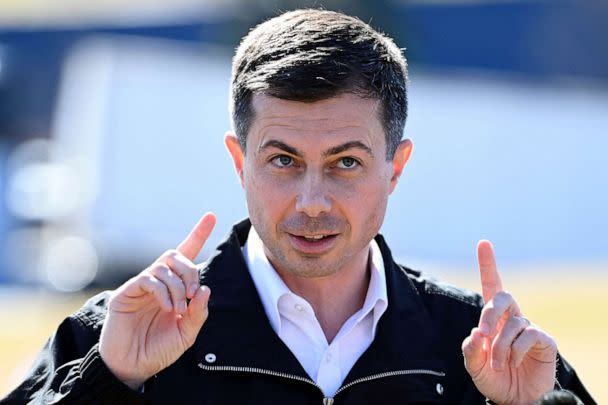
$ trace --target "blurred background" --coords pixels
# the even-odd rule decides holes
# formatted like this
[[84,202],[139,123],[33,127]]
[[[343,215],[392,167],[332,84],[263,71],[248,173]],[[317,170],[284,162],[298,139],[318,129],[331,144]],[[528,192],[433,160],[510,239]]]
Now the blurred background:
[[608,295],[608,24],[608,2],[601,0],[375,0],[291,1],[265,0],[83,1],[11,0],[0,2],[0,359],[0,397],[15,385],[57,323],[97,290],[114,287],[144,268],[163,251],[176,245],[205,211],[215,211],[219,222],[200,259],[208,255],[235,222],[247,215],[243,195],[223,145],[223,134],[229,128],[228,93],[231,56],[241,37],[255,24],[286,10],[310,5],[352,13],[393,37],[405,50],[410,66],[410,113],[404,134],[415,143],[415,151],[400,184],[391,199],[383,231],[400,262],[437,275],[453,283],[479,291],[475,253],[477,239],[493,240],[506,287],[515,293],[528,316],[556,337],[561,349],[600,403],[608,400],[600,368],[608,358]]

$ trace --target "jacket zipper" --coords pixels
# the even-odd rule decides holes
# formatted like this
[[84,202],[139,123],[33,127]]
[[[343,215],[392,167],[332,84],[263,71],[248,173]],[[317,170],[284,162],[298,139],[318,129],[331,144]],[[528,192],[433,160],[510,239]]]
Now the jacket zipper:
[[[382,378],[400,375],[412,375],[416,374],[437,376],[441,377],[445,377],[446,373],[432,370],[422,369],[410,369],[408,370],[399,370],[381,373],[361,378],[354,380],[347,384],[342,386],[338,389],[334,395],[334,397],[339,393],[344,390],[356,384]],[[324,398],[324,405],[333,405],[333,398],[328,398],[331,400],[326,403]]]
[[441,377],[445,377],[445,373],[432,370],[421,369],[399,370],[376,374],[354,380],[347,384],[340,387],[336,392],[333,397],[325,397],[322,388],[311,379],[303,377],[270,370],[248,367],[226,366],[209,366],[202,363],[198,363],[198,367],[207,371],[223,371],[246,372],[262,374],[285,378],[308,383],[309,384],[314,386],[320,391],[323,396],[323,405],[333,405],[335,395],[348,388],[356,384],[382,378],[400,375],[410,375],[415,374],[432,375]]

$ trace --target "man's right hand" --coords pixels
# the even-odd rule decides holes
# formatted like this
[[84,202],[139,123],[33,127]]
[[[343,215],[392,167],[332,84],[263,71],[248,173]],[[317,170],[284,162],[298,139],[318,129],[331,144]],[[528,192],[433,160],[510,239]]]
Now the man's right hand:
[[[114,291],[109,301],[107,318],[102,329],[99,347],[101,357],[110,370],[123,382],[133,389],[138,389],[146,380],[173,363],[193,344],[200,329],[208,316],[207,306],[210,292],[208,287],[199,285],[199,276],[198,269],[193,261],[199,253],[217,221],[213,213],[207,213],[200,220],[183,242],[174,250],[169,250],[161,256],[149,267]],[[187,304],[186,298],[192,300]]]

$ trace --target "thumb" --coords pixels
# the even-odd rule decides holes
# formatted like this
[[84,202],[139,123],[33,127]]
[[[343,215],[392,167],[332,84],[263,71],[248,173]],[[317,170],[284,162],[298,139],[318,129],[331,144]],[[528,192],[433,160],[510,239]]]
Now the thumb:
[[484,343],[486,338],[478,328],[473,328],[470,335],[463,341],[462,348],[465,363],[465,367],[473,379],[477,377],[488,361],[488,351],[484,349]]
[[193,343],[202,326],[208,317],[208,303],[210,295],[210,290],[207,286],[203,286],[199,287],[190,302],[187,309],[182,318],[182,326],[187,337],[187,341],[191,341]]

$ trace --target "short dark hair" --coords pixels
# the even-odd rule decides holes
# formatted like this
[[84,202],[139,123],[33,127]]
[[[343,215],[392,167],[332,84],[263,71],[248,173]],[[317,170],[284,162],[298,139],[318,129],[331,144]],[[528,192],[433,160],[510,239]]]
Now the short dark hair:
[[402,137],[407,115],[407,64],[402,52],[390,38],[378,32],[359,19],[336,12],[318,9],[302,9],[288,12],[261,23],[246,35],[237,49],[232,65],[231,96],[231,113],[233,126],[241,147],[245,153],[247,135],[254,117],[251,98],[257,93],[288,100],[313,102],[348,93],[380,101],[380,119],[384,129],[387,148],[387,159],[392,159]]

